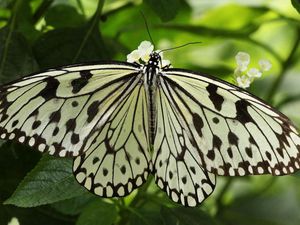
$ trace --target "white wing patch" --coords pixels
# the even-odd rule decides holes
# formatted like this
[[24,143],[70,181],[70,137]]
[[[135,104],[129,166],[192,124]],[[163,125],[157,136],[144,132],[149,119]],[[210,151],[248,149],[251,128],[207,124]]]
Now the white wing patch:
[[180,117],[169,101],[165,94],[159,89],[157,99],[157,128],[154,145],[154,152],[153,159],[155,180],[159,187],[165,191],[172,200],[187,206],[196,206],[209,196],[214,190],[216,180],[215,175],[204,170],[201,166],[201,159],[199,154],[192,154],[197,151],[192,143],[184,121],[182,121]]
[[132,92],[127,95],[109,117],[106,123],[94,130],[89,139],[87,150],[83,155],[79,156],[75,159],[73,168],[75,176],[78,182],[94,193],[100,196],[109,197],[123,196],[127,195],[145,182],[152,169],[152,166],[149,153],[148,132],[148,120],[146,104],[146,96],[143,84],[136,86]]
[[179,113],[184,121],[188,124],[192,138],[196,144],[196,149],[190,149],[192,155],[199,155],[201,166],[210,172],[219,175],[236,176],[240,176],[252,174],[264,174],[269,173],[275,175],[280,175],[293,173],[300,168],[300,141],[299,134],[288,118],[260,100],[248,93],[232,85],[212,79],[202,75],[189,72],[182,70],[170,69],[163,72],[160,80],[163,91],[168,94],[168,99]]

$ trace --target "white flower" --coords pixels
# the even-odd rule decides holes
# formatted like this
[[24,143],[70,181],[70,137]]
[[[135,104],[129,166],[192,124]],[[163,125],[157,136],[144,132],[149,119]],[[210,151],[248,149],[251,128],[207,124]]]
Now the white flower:
[[8,224],[9,225],[20,225],[20,224],[17,218],[15,217],[14,216]]
[[270,61],[265,59],[263,59],[259,60],[259,62],[260,70],[264,72],[265,71],[269,71],[271,69],[272,65]]
[[153,51],[154,50],[154,46],[150,43],[152,42],[147,41],[143,41],[138,47],[138,51],[140,55],[140,59],[144,61],[145,62],[149,61],[150,55]]
[[[150,58],[151,53],[153,53],[154,49],[154,47],[151,42],[147,41],[142,41],[141,43],[136,50],[132,51],[131,53],[127,55],[127,62],[133,63],[134,62],[141,63],[143,64],[148,62]],[[168,60],[164,60],[163,57],[163,52],[159,50],[154,51],[159,54],[161,58],[161,67],[170,66],[170,61]],[[142,62],[139,61],[141,60]]]
[[250,55],[248,53],[244,52],[238,52],[236,56],[235,55],[236,62],[241,71],[243,71],[247,70],[247,68],[250,62]]
[[127,55],[127,62],[133,63],[134,62],[138,62],[140,59],[140,52],[137,50],[132,51],[130,54]]
[[252,68],[247,71],[247,76],[248,74],[249,78],[260,78],[262,74],[263,73],[256,68]]
[[244,88],[248,88],[250,86],[251,80],[248,76],[242,75],[244,76],[240,76],[236,78],[237,83],[239,87]]

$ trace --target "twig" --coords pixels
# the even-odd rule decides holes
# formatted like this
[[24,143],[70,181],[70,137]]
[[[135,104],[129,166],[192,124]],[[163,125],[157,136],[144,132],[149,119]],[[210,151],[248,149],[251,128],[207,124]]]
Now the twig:
[[269,102],[271,102],[272,98],[273,98],[275,93],[278,89],[283,79],[286,74],[286,72],[292,64],[293,62],[293,58],[299,46],[300,42],[300,28],[297,28],[297,36],[290,53],[286,60],[283,62],[280,73],[277,78],[274,82],[266,97],[266,101]]

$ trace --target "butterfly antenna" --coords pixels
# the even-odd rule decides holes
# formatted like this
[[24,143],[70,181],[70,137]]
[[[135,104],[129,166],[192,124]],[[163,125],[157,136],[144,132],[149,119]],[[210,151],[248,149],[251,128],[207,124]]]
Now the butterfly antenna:
[[145,16],[141,10],[140,12],[144,20],[145,25],[147,30],[148,35],[152,44],[154,45],[154,42],[152,38],[148,24]]
[[174,47],[161,50],[159,53],[163,52],[177,49],[190,45],[196,44],[200,44],[203,42],[191,42],[178,46]]

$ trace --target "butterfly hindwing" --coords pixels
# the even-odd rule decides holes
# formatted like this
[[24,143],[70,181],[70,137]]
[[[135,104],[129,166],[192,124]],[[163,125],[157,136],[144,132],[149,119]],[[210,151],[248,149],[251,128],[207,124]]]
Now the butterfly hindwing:
[[166,69],[160,79],[162,89],[168,94],[168,99],[181,117],[183,122],[188,124],[189,132],[196,147],[195,149],[189,149],[192,155],[198,155],[201,159],[199,162],[204,169],[218,175],[239,176],[251,174],[262,174],[269,173],[275,175],[280,175],[292,173],[299,169],[300,143],[299,135],[295,128],[286,116],[278,112],[262,101],[241,89],[227,83],[216,80],[203,75],[188,71],[175,69]]
[[98,195],[106,197],[115,197],[127,195],[136,188],[144,183],[151,171],[152,166],[149,153],[148,132],[148,120],[146,104],[146,96],[144,86],[136,83],[132,91],[123,97],[123,101],[117,106],[109,117],[105,124],[100,125],[91,135],[89,146],[85,153],[75,158],[73,168],[75,176],[78,182],[85,186],[90,191]]
[[214,190],[216,179],[215,175],[204,170],[201,164],[201,159],[199,154],[193,154],[196,150],[195,146],[193,146],[190,139],[190,135],[185,124],[181,119],[181,117],[170,102],[163,89],[158,91],[157,100],[157,125],[155,138],[153,159],[155,180],[159,187],[165,191],[172,200],[187,206],[196,206],[208,197]]

